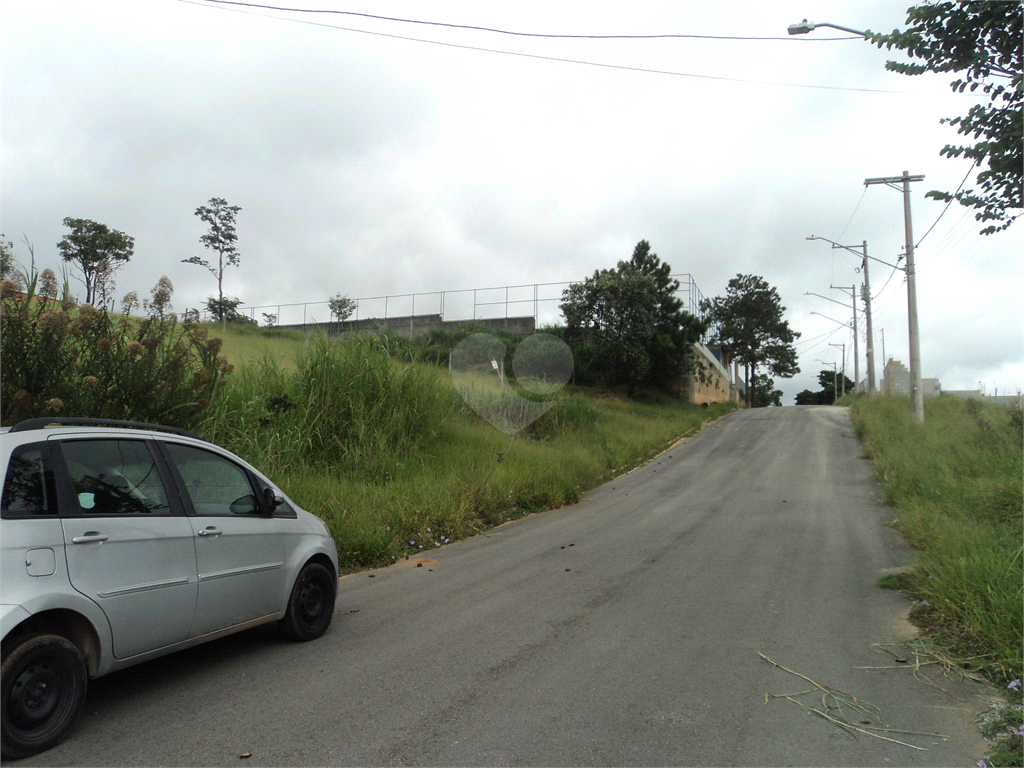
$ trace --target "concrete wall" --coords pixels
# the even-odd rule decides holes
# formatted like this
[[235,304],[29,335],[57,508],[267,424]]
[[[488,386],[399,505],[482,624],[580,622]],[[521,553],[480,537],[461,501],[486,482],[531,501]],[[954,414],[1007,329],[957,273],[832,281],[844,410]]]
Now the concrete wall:
[[[910,378],[908,369],[900,362],[891,358],[885,366],[879,390],[882,395],[903,396],[909,397],[910,391]],[[941,394],[941,385],[939,379],[931,379],[921,378],[922,397],[938,396]]]
[[909,396],[910,388],[909,372],[906,367],[901,362],[891,359],[884,366],[883,377],[880,384],[880,391],[882,395],[899,396]]
[[740,401],[739,392],[732,382],[728,371],[708,348],[699,343],[692,345],[701,373],[687,375],[681,387],[681,392],[687,401],[699,404],[717,402]]
[[315,332],[322,332],[329,336],[339,336],[346,333],[375,334],[384,329],[388,329],[400,336],[413,337],[437,328],[446,331],[452,331],[467,322],[476,322],[491,328],[507,330],[523,336],[532,335],[535,331],[535,320],[533,316],[523,317],[482,319],[474,320],[444,321],[441,314],[383,318],[371,318],[338,322],[312,323],[279,326],[285,328],[299,330],[306,333]]
[[948,390],[941,393],[945,396],[966,399],[974,399],[983,402],[1003,407],[1021,409],[1024,405],[1024,398],[1020,395],[988,396],[984,395],[978,390]]
[[922,395],[925,397],[938,397],[941,393],[941,385],[939,379],[921,379]]

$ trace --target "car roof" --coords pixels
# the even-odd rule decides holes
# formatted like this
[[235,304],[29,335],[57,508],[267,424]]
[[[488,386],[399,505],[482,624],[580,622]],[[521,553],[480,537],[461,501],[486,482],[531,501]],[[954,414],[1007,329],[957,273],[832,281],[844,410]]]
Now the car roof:
[[62,434],[74,433],[84,427],[93,427],[97,426],[131,431],[142,430],[150,432],[175,434],[203,442],[208,442],[201,437],[184,429],[142,422],[95,418],[67,417],[46,417],[25,420],[5,430],[8,433],[14,433],[63,427],[70,428],[61,430]]

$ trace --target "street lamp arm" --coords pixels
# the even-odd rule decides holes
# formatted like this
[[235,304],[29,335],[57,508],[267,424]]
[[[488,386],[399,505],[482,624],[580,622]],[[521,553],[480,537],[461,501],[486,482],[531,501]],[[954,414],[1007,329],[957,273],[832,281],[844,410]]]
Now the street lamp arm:
[[[855,254],[859,257],[863,258],[864,254],[859,250],[854,249],[854,247],[843,245],[824,237],[812,236],[804,238],[808,240],[820,240],[828,242],[832,245],[833,249],[838,248],[843,249]],[[900,266],[897,264],[891,264],[868,254],[867,258],[883,264],[892,268],[905,271],[905,267]]]
[[842,322],[828,316],[822,314],[815,311],[810,312],[810,314],[817,315],[843,326],[848,328],[851,327],[851,324]]
[[841,248],[854,253],[859,256],[863,256],[859,250],[855,250],[854,247],[843,245],[824,237],[811,235],[805,239],[810,240],[821,240],[830,243],[833,248]]
[[[825,299],[835,303],[839,304],[848,309],[849,309],[849,305],[845,302],[842,302],[826,296],[812,292],[805,292],[804,295],[810,295]],[[857,310],[862,312],[864,310]]]
[[857,30],[847,27],[830,23],[819,23],[811,22],[805,19],[802,22],[789,25],[788,30],[789,35],[806,34],[818,27],[828,27],[864,37],[867,37],[867,33],[863,31]]
[[867,36],[867,32],[858,30],[843,26],[829,23],[818,23],[816,26],[828,27],[860,36],[865,37]]

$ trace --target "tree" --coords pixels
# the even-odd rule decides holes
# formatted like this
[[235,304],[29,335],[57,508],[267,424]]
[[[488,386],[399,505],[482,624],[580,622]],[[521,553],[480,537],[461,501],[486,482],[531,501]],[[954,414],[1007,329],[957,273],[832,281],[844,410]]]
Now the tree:
[[332,318],[338,322],[342,322],[352,315],[356,306],[355,301],[339,293],[327,301]]
[[85,303],[93,305],[98,297],[105,301],[113,286],[113,275],[119,267],[132,258],[135,238],[91,220],[66,217],[62,223],[72,230],[57,245],[64,261],[73,265],[81,274],[78,278],[86,287]]
[[[200,206],[194,214],[209,226],[209,231],[199,239],[205,247],[218,253],[216,266],[197,255],[182,261],[207,268],[217,278],[218,286],[217,306],[222,307],[224,303],[223,282],[224,271],[229,266],[238,266],[240,262],[240,255],[235,244],[237,240],[235,229],[235,216],[242,209],[238,206],[229,206],[226,200],[219,198],[211,198],[206,206]],[[226,328],[227,315],[222,311],[221,318]],[[237,304],[230,311],[234,311]]]
[[17,267],[13,251],[13,242],[3,239],[5,237],[0,233],[0,280],[13,278]]
[[823,388],[818,394],[818,403],[824,405],[833,405],[843,391],[852,394],[855,386],[854,382],[845,376],[842,372],[838,372],[834,369],[822,369],[818,375],[819,385]]
[[648,348],[655,336],[655,318],[657,303],[654,279],[620,262],[618,269],[597,271],[583,282],[570,285],[563,293],[563,302],[560,307],[567,320],[567,342],[593,344],[602,380],[608,387],[623,382],[627,384],[630,397],[634,396],[636,385],[645,379],[650,369],[651,360]]
[[796,394],[795,399],[796,405],[819,405],[819,394],[821,393],[814,392],[808,389],[806,389]]
[[818,375],[819,385],[823,388],[817,392],[805,390],[796,395],[796,405],[832,405],[838,398],[836,386],[842,391],[844,384],[846,393],[854,393],[854,382],[841,373],[831,368],[821,369]]
[[792,344],[800,334],[791,330],[783,317],[785,309],[775,288],[758,276],[739,274],[728,282],[726,296],[702,301],[701,307],[713,324],[713,340],[731,349],[734,358],[743,362],[747,405],[753,408],[756,404],[754,381],[759,367],[765,367],[771,375],[788,378],[800,372],[796,360],[796,351]]
[[944,118],[941,122],[956,126],[960,135],[984,139],[970,146],[945,146],[939,154],[952,158],[967,157],[983,168],[976,176],[980,191],[969,189],[956,192],[929,191],[926,196],[945,201],[955,199],[964,206],[977,209],[976,220],[994,222],[981,230],[981,235],[1005,230],[1020,214],[1010,214],[1008,209],[1022,209],[1022,176],[1024,172],[1024,123],[1022,119],[1022,5],[1020,0],[957,0],[910,7],[907,12],[908,29],[887,34],[866,33],[867,38],[878,46],[903,50],[913,59],[921,59],[923,63],[886,62],[886,69],[913,76],[927,71],[964,73],[950,84],[955,93],[980,89],[988,98],[988,103],[974,104],[963,117]]
[[756,374],[753,378],[753,385],[755,392],[755,401],[758,407],[777,406],[782,406],[782,399],[783,393],[781,389],[776,389],[774,385],[774,379],[766,374]]
[[649,276],[654,282],[656,304],[654,324],[654,336],[648,347],[651,364],[650,377],[651,383],[664,387],[678,384],[682,376],[692,368],[692,352],[691,345],[701,339],[706,329],[706,324],[695,316],[683,310],[683,300],[678,296],[679,282],[671,277],[671,267],[652,252],[649,242],[642,239],[636,246],[629,265],[639,272]]
[[700,339],[705,329],[703,322],[682,309],[682,302],[676,295],[680,284],[671,277],[671,267],[652,252],[648,241],[642,240],[636,246],[630,261],[620,261],[614,270],[600,270],[582,282],[573,284],[563,292],[562,311],[567,321],[565,340],[573,348],[577,373],[584,378],[591,375],[606,385],[626,384],[632,397],[638,384],[649,384],[666,388],[679,383],[680,376],[688,370],[692,356],[690,344]]
[[206,309],[214,319],[222,321],[222,324],[226,326],[226,321],[252,323],[252,319],[238,312],[237,309],[242,303],[239,298],[224,297],[220,299],[209,297],[206,301]]

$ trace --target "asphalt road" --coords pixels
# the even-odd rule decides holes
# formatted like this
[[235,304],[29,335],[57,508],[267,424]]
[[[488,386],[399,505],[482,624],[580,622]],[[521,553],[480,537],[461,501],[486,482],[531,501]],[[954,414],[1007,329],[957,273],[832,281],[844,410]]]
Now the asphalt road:
[[[533,516],[385,569],[341,579],[337,615],[327,635],[308,645],[283,642],[270,627],[254,630],[93,681],[82,718],[66,743],[21,765],[974,765],[985,749],[971,718],[986,706],[984,689],[931,674],[949,694],[914,678],[909,669],[861,669],[895,665],[893,658],[873,645],[910,637],[905,598],[874,586],[880,575],[913,559],[887,525],[890,517],[843,408],[788,407],[735,412],[633,472],[587,494],[581,504]],[[810,679],[878,706],[881,715],[845,711],[852,720],[948,737],[880,732],[928,751],[848,733],[778,694],[798,694],[814,685],[763,661],[759,653]],[[796,700],[823,710],[821,691]]]

